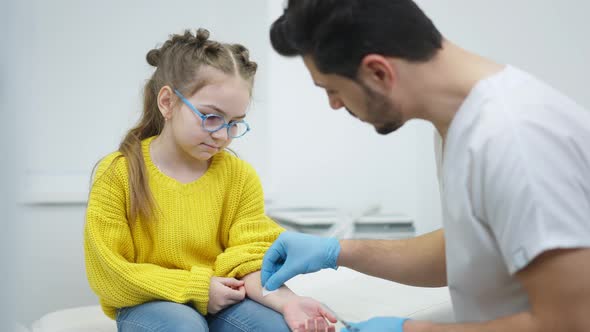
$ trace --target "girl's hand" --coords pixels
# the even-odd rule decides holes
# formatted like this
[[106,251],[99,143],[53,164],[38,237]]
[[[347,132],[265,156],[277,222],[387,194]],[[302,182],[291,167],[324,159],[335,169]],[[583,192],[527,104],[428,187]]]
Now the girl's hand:
[[212,277],[210,283],[208,309],[208,313],[214,314],[229,306],[242,301],[245,297],[246,293],[244,285],[244,281],[231,278]]
[[327,310],[317,301],[311,298],[297,296],[283,306],[283,316],[288,325],[293,331],[302,332],[335,332],[335,326],[329,323],[337,323],[336,317]]

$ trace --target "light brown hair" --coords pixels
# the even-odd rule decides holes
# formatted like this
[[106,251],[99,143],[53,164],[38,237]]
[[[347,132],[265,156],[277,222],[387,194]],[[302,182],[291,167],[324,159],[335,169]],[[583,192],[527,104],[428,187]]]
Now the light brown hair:
[[128,166],[130,205],[128,212],[129,221],[133,222],[138,217],[149,220],[153,217],[156,205],[150,190],[143,157],[141,145],[141,140],[160,134],[164,126],[164,119],[158,107],[157,100],[158,93],[164,86],[168,86],[179,91],[186,96],[191,96],[199,90],[208,84],[207,77],[198,77],[199,69],[203,66],[209,66],[217,69],[228,75],[238,75],[249,83],[251,93],[257,66],[255,62],[250,61],[248,49],[239,44],[230,44],[222,43],[209,39],[209,31],[205,29],[198,29],[195,35],[189,29],[182,34],[173,34],[161,47],[150,50],[146,55],[147,63],[157,68],[144,86],[143,110],[142,115],[135,127],[130,129],[120,144],[118,151],[126,158]]

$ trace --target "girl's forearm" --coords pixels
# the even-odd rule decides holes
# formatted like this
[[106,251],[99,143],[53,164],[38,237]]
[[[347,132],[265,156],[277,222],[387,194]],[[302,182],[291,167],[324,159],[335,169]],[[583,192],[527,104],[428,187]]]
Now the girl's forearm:
[[266,296],[262,296],[262,291],[260,271],[256,271],[245,276],[242,279],[245,283],[246,294],[249,298],[270,308],[282,314],[285,304],[292,300],[297,295],[291,291],[288,287],[284,285],[275,292]]

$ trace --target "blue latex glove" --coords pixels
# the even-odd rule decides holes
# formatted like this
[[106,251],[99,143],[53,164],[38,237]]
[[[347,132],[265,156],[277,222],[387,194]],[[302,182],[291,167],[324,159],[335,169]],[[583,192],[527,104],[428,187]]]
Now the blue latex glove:
[[[363,322],[355,323],[350,323],[351,327],[356,327],[361,332],[365,331],[378,332],[403,332],[403,326],[407,318],[389,317],[375,317]],[[341,332],[351,332],[347,329],[342,327]]]
[[315,272],[325,268],[337,269],[336,262],[341,248],[339,242],[336,238],[324,238],[300,233],[290,232],[283,232],[267,251],[264,257],[261,272],[261,281],[263,286],[270,291],[277,289],[294,276],[307,273]]

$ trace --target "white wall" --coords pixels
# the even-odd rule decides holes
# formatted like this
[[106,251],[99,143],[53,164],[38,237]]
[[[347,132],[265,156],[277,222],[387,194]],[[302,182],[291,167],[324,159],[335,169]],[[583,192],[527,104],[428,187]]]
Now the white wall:
[[15,60],[14,54],[4,51],[18,47],[15,31],[16,22],[12,15],[13,3],[4,4],[0,16],[0,38],[3,50],[0,54],[0,118],[4,125],[0,131],[0,150],[2,154],[2,161],[0,165],[0,209],[2,213],[0,219],[0,269],[1,273],[0,292],[0,331],[9,331],[9,320],[13,315],[14,286],[16,277],[15,270],[15,227],[18,222],[15,195],[17,182],[15,176],[20,165],[17,146],[13,143],[17,141],[17,130],[16,126],[17,120],[16,112],[10,111],[18,105],[17,101],[11,98],[16,89],[18,69],[13,64]]
[[[264,2],[220,1],[116,1],[112,0],[96,2],[69,0],[52,1],[28,0],[23,14],[30,25],[26,34],[29,46],[27,60],[30,65],[26,72],[28,92],[35,97],[24,100],[24,106],[31,111],[28,118],[29,148],[27,152],[27,179],[37,185],[34,194],[45,194],[42,199],[57,199],[54,192],[48,193],[39,187],[54,183],[56,178],[61,183],[60,194],[87,190],[87,182],[79,179],[85,178],[96,161],[102,156],[116,149],[124,133],[137,120],[141,107],[141,94],[144,82],[154,70],[144,61],[147,51],[166,40],[169,34],[181,32],[186,28],[207,27],[212,33],[211,38],[227,41],[239,41],[249,46],[253,59],[265,64],[267,52],[265,40],[258,37],[266,32],[258,17],[265,7]],[[266,164],[263,146],[266,142],[266,120],[258,102],[266,99],[266,81],[261,81],[257,86],[254,105],[249,118],[256,126],[248,138],[248,144],[236,144],[239,150],[264,173]],[[261,74],[267,69],[262,65]]]
[[[237,146],[240,153],[258,169],[269,199],[282,204],[331,205],[353,210],[378,202],[386,210],[403,212],[415,218],[419,234],[440,227],[440,210],[432,149],[432,126],[423,122],[411,122],[398,132],[387,136],[378,135],[372,128],[353,119],[345,112],[332,112],[323,91],[313,85],[300,59],[286,59],[278,56],[269,48],[267,27],[281,12],[281,0],[260,1],[123,1],[107,0],[100,2],[22,0],[14,3],[14,17],[21,42],[15,52],[12,82],[22,87],[12,95],[12,102],[2,106],[17,110],[24,128],[25,170],[29,184],[24,197],[37,203],[26,205],[17,221],[19,257],[17,319],[28,322],[46,312],[65,307],[97,303],[86,283],[82,253],[83,202],[90,168],[100,156],[115,149],[123,133],[136,119],[140,105],[141,86],[151,71],[144,59],[146,52],[173,32],[179,32],[186,27],[208,27],[215,39],[242,42],[250,48],[260,67],[253,108],[248,118],[255,130]],[[590,45],[584,33],[590,28],[585,16],[590,7],[586,1],[521,0],[517,1],[423,0],[419,2],[447,37],[469,49],[529,70],[590,108],[590,99],[584,79],[589,76]]]
[[587,35],[590,25],[587,19],[587,14],[590,10],[590,2],[583,0],[564,0],[560,1],[544,0],[506,0],[484,1],[452,0],[441,1],[431,0],[418,0],[418,2],[448,38],[466,48],[492,58],[500,62],[512,64],[528,71],[570,96],[586,107],[590,108],[590,97],[585,79],[590,73],[588,62],[590,58],[590,43]]

